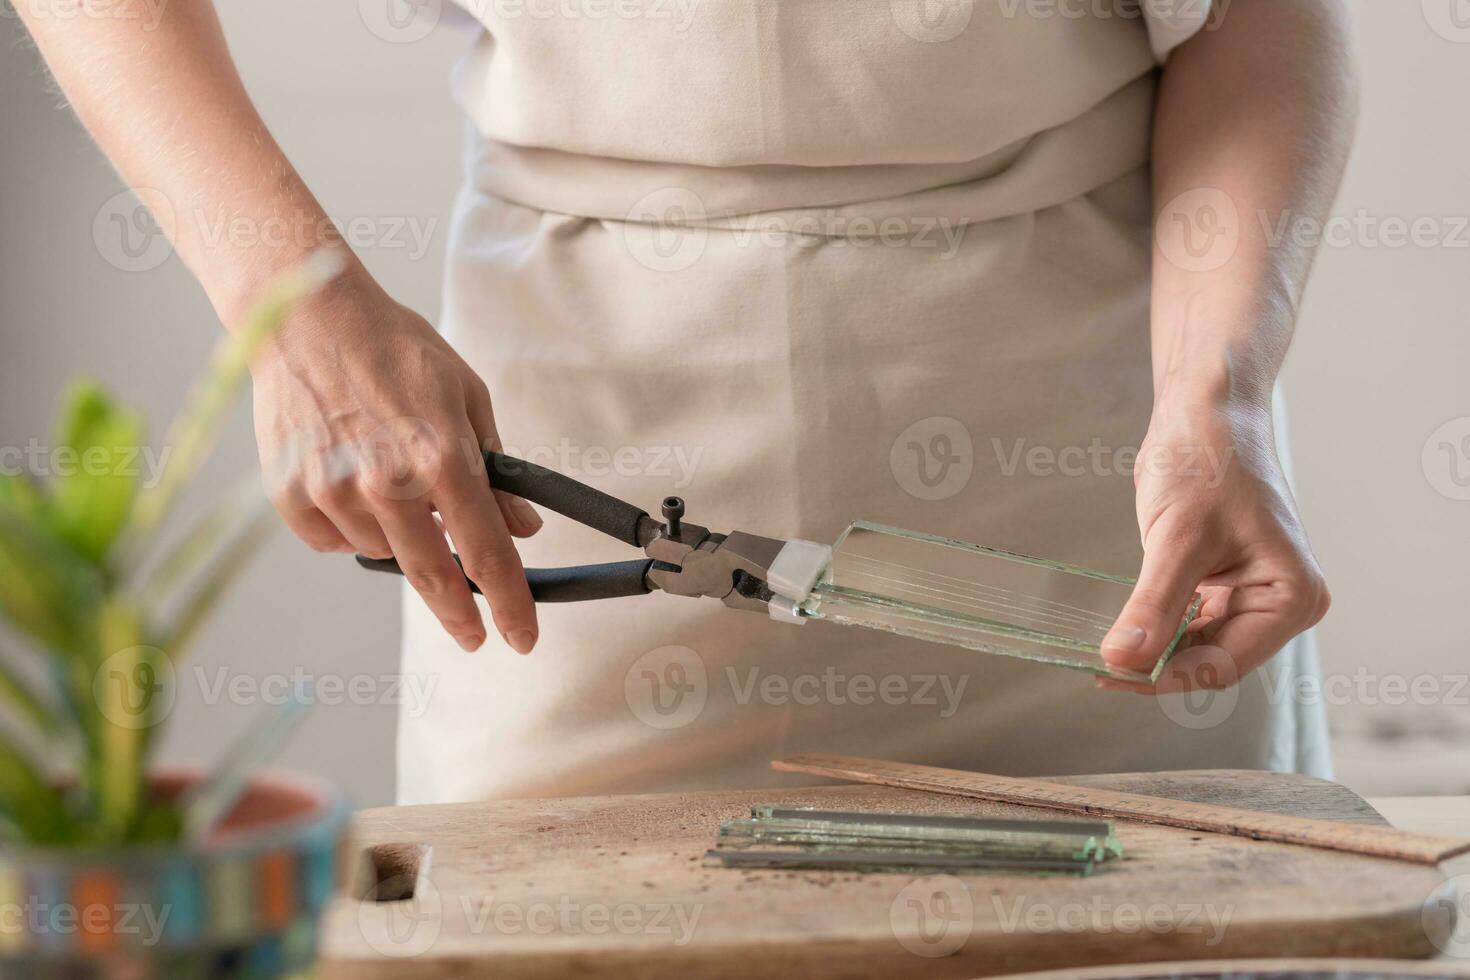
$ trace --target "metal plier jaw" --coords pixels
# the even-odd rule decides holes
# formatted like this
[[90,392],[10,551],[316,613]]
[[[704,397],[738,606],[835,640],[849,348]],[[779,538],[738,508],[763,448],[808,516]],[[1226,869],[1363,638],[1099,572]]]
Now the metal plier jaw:
[[718,598],[730,608],[767,612],[774,618],[804,623],[800,608],[820,573],[830,561],[830,548],[802,541],[775,539],[740,531],[727,534],[711,533],[708,528],[682,521],[684,502],[676,496],[663,500],[664,524],[650,518],[639,529],[640,538],[649,535],[643,550],[654,562],[647,576],[651,585],[669,594]]

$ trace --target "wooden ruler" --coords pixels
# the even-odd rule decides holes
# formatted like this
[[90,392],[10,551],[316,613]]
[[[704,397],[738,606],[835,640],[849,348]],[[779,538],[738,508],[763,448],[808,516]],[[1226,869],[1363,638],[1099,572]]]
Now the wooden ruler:
[[1433,865],[1470,849],[1470,840],[1407,832],[1388,827],[1300,817],[1062,784],[1038,779],[1019,778],[837,755],[804,755],[771,763],[776,770],[1003,802],[1314,847]]

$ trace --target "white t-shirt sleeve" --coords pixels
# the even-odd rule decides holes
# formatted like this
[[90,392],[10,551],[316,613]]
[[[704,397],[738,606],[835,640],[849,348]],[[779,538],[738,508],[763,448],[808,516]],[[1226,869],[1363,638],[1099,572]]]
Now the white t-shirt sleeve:
[[1205,27],[1213,0],[1140,0],[1155,56],[1162,64],[1172,50]]

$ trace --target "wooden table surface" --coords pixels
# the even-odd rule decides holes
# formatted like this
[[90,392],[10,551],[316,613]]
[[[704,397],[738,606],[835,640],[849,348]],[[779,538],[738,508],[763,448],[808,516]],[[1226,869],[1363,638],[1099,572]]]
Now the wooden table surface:
[[[928,793],[847,785],[795,790],[506,802],[385,809],[360,813],[355,830],[358,848],[378,848],[378,878],[398,887],[393,861],[412,867],[415,845],[432,846],[432,908],[411,902],[408,916],[385,904],[343,899],[328,918],[323,968],[326,977],[639,975],[644,976],[960,977],[1007,974],[1092,963],[1273,956],[1427,957],[1434,954],[1421,906],[1441,915],[1440,874],[1433,867],[1131,823],[1118,824],[1130,860],[1090,879],[968,876],[952,898],[974,904],[963,947],[935,960],[896,918],[909,876],[705,870],[699,857],[712,841],[714,827],[754,802],[779,801],[839,808],[1011,814],[1014,808]],[[1338,785],[1280,774],[1199,772],[1066,779],[1156,795],[1358,821],[1387,821],[1407,829],[1470,837],[1470,798],[1372,800],[1379,813]],[[1045,908],[1147,902],[1180,908],[1207,901],[1228,907],[1234,915],[1221,945],[1205,949],[1201,935],[1154,934],[1006,926],[1004,899],[1019,896]],[[589,928],[493,920],[496,914],[554,907],[558,895],[578,910],[636,908],[659,902],[702,911],[693,941],[682,945],[650,929]],[[1464,942],[1441,943],[1446,971],[1470,960],[1470,908],[1461,907]],[[1470,874],[1469,858],[1446,864],[1444,875]]]
[[[1448,796],[1444,797],[1391,797],[1371,798],[1367,801],[1392,825],[1407,830],[1456,836],[1470,836],[1470,796]],[[1456,963],[1470,968],[1470,853],[1443,863],[1440,871],[1457,885],[1461,897],[1459,905],[1461,924],[1446,943],[1444,952],[1436,960],[1442,963]]]

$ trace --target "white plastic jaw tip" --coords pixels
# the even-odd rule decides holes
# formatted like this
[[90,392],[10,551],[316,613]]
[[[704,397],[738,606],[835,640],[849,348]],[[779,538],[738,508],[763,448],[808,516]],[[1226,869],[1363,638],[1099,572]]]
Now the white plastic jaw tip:
[[789,540],[782,548],[768,570],[767,585],[775,595],[768,605],[771,617],[780,621],[801,623],[806,620],[800,615],[798,607],[810,594],[821,575],[831,564],[833,552],[830,546],[802,540]]
[[808,621],[800,612],[800,603],[778,594],[773,596],[767,605],[770,618],[775,621],[803,625]]

